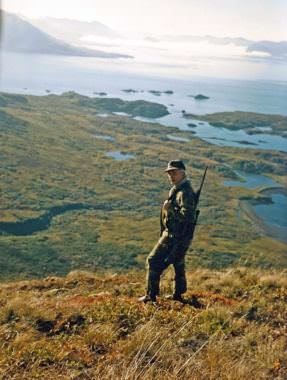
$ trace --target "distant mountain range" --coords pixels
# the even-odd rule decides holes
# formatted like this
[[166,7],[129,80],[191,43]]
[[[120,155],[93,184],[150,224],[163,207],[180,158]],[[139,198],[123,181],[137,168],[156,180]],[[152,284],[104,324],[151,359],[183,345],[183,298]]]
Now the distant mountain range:
[[234,37],[236,38],[228,37],[218,37],[210,35],[199,36],[195,35],[178,35],[176,36],[166,35],[162,37],[162,38],[167,41],[172,41],[177,42],[175,41],[190,42],[208,42],[212,44],[220,45],[224,45],[233,44],[237,46],[249,46],[250,44],[256,42],[251,40],[240,37]]
[[[51,17],[46,17],[39,19],[25,19],[10,13],[3,12],[4,16],[2,48],[5,50],[27,53],[35,53],[78,56],[112,58],[132,58],[131,55],[92,49],[80,45],[87,45],[88,41],[84,41],[84,37],[92,36],[100,39],[96,41],[95,45],[109,47],[114,46],[115,41],[119,42],[119,39],[126,40],[130,39],[129,35],[122,35],[109,27],[97,21],[88,22],[63,18],[59,19]],[[146,35],[142,38],[148,42],[159,46],[161,42],[188,43],[206,42],[215,45],[232,45],[244,47],[247,54],[259,53],[259,57],[263,53],[262,58],[277,59],[285,59],[287,56],[287,41],[274,42],[272,41],[257,41],[239,37],[218,37],[211,35],[163,35],[159,36],[151,35]],[[101,41],[101,38],[105,38],[107,40]]]
[[[247,39],[240,37],[218,37],[210,35],[201,36],[189,35],[179,35],[175,36],[166,35],[153,42],[167,41],[178,42],[206,42],[217,45],[227,45],[232,44],[236,46],[241,46],[246,47],[246,52],[250,53],[255,52],[264,53],[268,54],[272,58],[287,58],[287,41],[273,42],[275,41],[256,41]],[[149,38],[150,42],[153,38]]]
[[3,50],[15,52],[61,55],[75,56],[92,57],[115,58],[132,58],[131,56],[123,54],[101,51],[74,46],[66,42],[64,42],[53,37],[36,27],[27,21],[13,14],[3,12],[3,32],[1,46]]
[[[83,43],[82,38],[89,36],[104,37],[113,40],[120,38],[124,38],[129,39],[129,36],[124,36],[105,25],[97,21],[89,22],[65,19],[60,19],[49,17],[38,19],[28,19],[32,24],[42,30],[56,37],[69,42]],[[145,36],[145,40],[156,44],[163,42],[184,42],[186,43],[207,42],[214,45],[232,45],[245,47],[247,53],[264,53],[266,54],[265,58],[285,58],[287,55],[287,41],[276,42],[270,41],[257,41],[240,37],[218,37],[211,35],[206,35],[202,36],[198,35],[165,35],[159,36],[150,35]],[[98,41],[97,45],[101,45]]]
[[45,17],[38,19],[27,19],[30,23],[54,37],[62,39],[68,42],[74,42],[78,40],[80,41],[82,37],[90,35],[96,35],[100,37],[119,38],[120,34],[116,32],[107,26],[97,21],[87,22],[62,18]]

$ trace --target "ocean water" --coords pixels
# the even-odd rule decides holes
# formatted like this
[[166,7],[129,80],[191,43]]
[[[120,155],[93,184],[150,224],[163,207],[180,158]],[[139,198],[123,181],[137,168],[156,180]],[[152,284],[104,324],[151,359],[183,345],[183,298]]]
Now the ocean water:
[[[243,171],[234,171],[242,180],[232,180],[224,181],[224,186],[237,186],[246,188],[250,189],[254,189],[258,188],[262,186],[271,187],[275,188],[273,193],[271,195],[272,203],[265,203],[251,206],[258,217],[263,220],[265,224],[271,227],[279,228],[278,232],[278,236],[282,241],[282,237],[287,236],[287,215],[286,211],[287,207],[287,199],[286,195],[276,192],[280,185],[270,178],[262,175],[251,174]],[[286,241],[285,237],[283,240]]]
[[[95,58],[67,57],[40,55],[28,55],[12,53],[6,53],[1,55],[0,90],[17,93],[44,95],[49,92],[60,94],[66,91],[73,91],[90,96],[95,96],[94,92],[106,92],[108,97],[119,97],[126,100],[134,100],[141,99],[161,103],[168,107],[170,115],[156,120],[147,120],[161,123],[170,126],[175,126],[180,129],[193,131],[199,137],[211,143],[223,146],[232,146],[287,151],[287,139],[268,134],[268,128],[264,134],[248,135],[242,130],[233,132],[223,128],[216,128],[207,123],[200,123],[197,128],[188,128],[188,123],[198,121],[183,119],[182,110],[197,115],[216,112],[229,111],[246,111],[270,114],[278,114],[287,115],[287,82],[283,80],[271,81],[238,79],[210,78],[198,76],[183,78],[157,76],[152,70],[150,76],[146,71],[134,70],[135,65],[139,70],[138,63],[127,60],[111,60]],[[153,95],[149,90],[157,90],[161,91],[172,90],[172,94]],[[190,96],[201,94],[209,96],[208,100],[196,100]],[[252,71],[257,64],[259,69],[263,62],[252,62]],[[123,89],[135,89],[136,93],[126,93]],[[156,68],[160,73],[160,67]]]
[[[186,131],[192,130],[195,135],[213,144],[224,146],[243,147],[253,149],[251,148],[278,150],[278,151],[287,152],[287,139],[280,136],[268,134],[268,130],[264,133],[250,135],[243,130],[231,130],[224,128],[213,127],[212,124],[194,119],[187,119],[183,117],[181,112],[176,111],[156,121],[167,126],[176,126],[180,129]],[[190,122],[191,123],[197,126],[189,127]]]
[[241,178],[241,182],[240,180],[228,180],[224,181],[224,185],[227,186],[238,186],[250,189],[254,189],[258,188],[262,186],[275,187],[280,187],[280,185],[270,178],[262,175],[248,173],[243,171],[233,171]]
[[[91,96],[96,92],[107,92],[109,96],[120,96],[127,99],[134,98],[151,100],[166,104],[176,103],[188,112],[200,114],[222,111],[232,111],[237,110],[287,115],[287,81],[272,81],[236,79],[228,79],[204,77],[198,77],[182,79],[164,77],[148,76],[146,72],[142,73],[132,73],[129,69],[131,65],[129,61],[109,60],[94,58],[68,57],[33,54],[2,53],[0,60],[1,66],[0,87],[1,91],[18,91],[42,95],[45,94],[47,89],[55,93],[60,93],[71,90]],[[199,93],[206,94],[211,98],[207,101],[197,101],[187,95],[195,95]],[[171,95],[164,94],[156,96],[147,92],[149,90],[158,90],[163,91],[171,89],[175,93]],[[133,94],[124,93],[121,90],[130,88],[145,92]],[[123,65],[127,67],[123,72]]]
[[273,204],[262,204],[253,206],[257,215],[264,220],[267,224],[271,225],[285,228],[285,235],[287,238],[287,212],[286,214],[287,206],[287,199],[286,195],[275,193],[271,195]]

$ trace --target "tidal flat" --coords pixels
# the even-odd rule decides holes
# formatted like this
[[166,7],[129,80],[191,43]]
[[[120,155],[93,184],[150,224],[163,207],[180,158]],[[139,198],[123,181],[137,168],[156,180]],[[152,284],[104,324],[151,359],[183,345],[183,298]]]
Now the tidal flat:
[[[54,216],[46,229],[24,236],[17,236],[2,230],[0,242],[0,278],[23,278],[40,277],[52,274],[64,275],[74,269],[99,270],[112,269],[118,271],[134,268],[144,268],[145,258],[158,238],[160,205],[168,194],[169,184],[164,172],[167,161],[176,158],[184,160],[194,187],[198,188],[204,168],[209,168],[200,203],[201,214],[193,243],[187,256],[187,268],[209,267],[218,268],[239,265],[281,268],[287,266],[286,243],[268,236],[264,228],[245,212],[240,203],[241,197],[256,198],[261,197],[260,188],[226,187],[223,182],[236,178],[236,170],[242,170],[252,174],[264,175],[286,189],[286,152],[235,147],[222,147],[211,144],[185,131],[155,123],[151,123],[113,114],[111,112],[142,112],[149,113],[159,109],[155,102],[138,103],[102,98],[92,99],[72,93],[60,95],[32,96],[0,93],[0,130],[3,147],[1,152],[2,166],[2,195],[0,215],[0,223],[18,223],[44,216],[51,208],[75,204],[89,204],[91,208],[71,209]],[[133,159],[117,160],[107,157],[107,152],[121,152],[132,155]],[[178,141],[166,139],[167,134],[186,139],[190,141]],[[95,138],[91,135],[110,136],[108,140]],[[100,117],[100,113],[108,113],[106,117]],[[120,105],[121,111],[114,109]]]

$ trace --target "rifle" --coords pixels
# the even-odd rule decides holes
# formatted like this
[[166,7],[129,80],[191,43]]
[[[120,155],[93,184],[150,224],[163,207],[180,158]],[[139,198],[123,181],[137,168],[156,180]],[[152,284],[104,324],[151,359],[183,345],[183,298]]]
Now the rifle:
[[[201,211],[197,208],[198,206],[201,193],[205,179],[208,167],[206,167],[203,175],[202,178],[200,186],[198,190],[195,194],[195,208],[194,206],[195,212],[195,216],[194,221],[191,225],[190,237],[190,241],[192,241],[195,229],[198,219],[200,212]],[[173,261],[175,257],[176,252],[178,247],[178,243],[176,243],[172,249],[168,257],[164,260],[167,265],[171,264]]]
[[200,212],[200,210],[196,207],[198,207],[200,195],[202,190],[206,175],[208,167],[206,167],[202,178],[200,186],[198,190],[195,194],[195,219],[193,225],[192,223],[192,228],[191,239],[193,238],[193,234],[194,234],[195,227],[197,223]]

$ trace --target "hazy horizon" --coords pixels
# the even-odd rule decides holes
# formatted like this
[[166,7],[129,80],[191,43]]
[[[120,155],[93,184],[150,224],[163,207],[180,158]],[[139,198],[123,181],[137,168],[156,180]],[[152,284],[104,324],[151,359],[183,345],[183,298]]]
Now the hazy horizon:
[[219,37],[241,37],[254,40],[269,40],[276,41],[287,40],[287,30],[285,23],[287,12],[287,2],[283,0],[252,0],[243,4],[238,0],[203,0],[199,3],[194,0],[179,0],[175,2],[171,0],[147,0],[143,2],[132,0],[124,0],[119,3],[115,0],[82,0],[81,2],[68,0],[62,0],[60,5],[56,0],[45,1],[33,0],[11,0],[2,2],[2,9],[29,18],[35,18],[50,17],[71,19],[83,21],[98,21],[119,32],[147,33],[153,35],[211,35]]
[[[147,4],[151,4],[150,0],[136,10],[129,0],[123,0],[121,9],[109,7],[116,4],[114,0],[99,1],[82,0],[81,7],[78,2],[72,1],[69,8],[66,0],[61,1],[61,6],[55,6],[54,0],[49,2],[30,0],[10,0],[1,4],[9,12],[19,14],[36,27],[58,39],[79,47],[88,48],[108,54],[131,56],[130,60],[117,61],[108,59],[104,60],[78,59],[77,64],[87,69],[104,69],[116,72],[163,77],[189,78],[197,76],[216,78],[279,80],[287,81],[286,72],[286,42],[279,46],[268,43],[264,46],[251,42],[259,40],[261,26],[265,25],[265,34],[269,36],[269,41],[277,34],[282,32],[283,12],[286,7],[281,0],[275,1],[272,7],[269,1],[261,1],[261,8],[257,0],[252,0],[248,6],[242,7],[237,0],[230,0],[228,7],[214,7],[226,4],[226,0],[203,0],[201,4],[196,6],[194,1],[179,0],[176,6],[168,0],[164,7],[162,0],[155,0],[153,9],[148,8]],[[71,19],[93,20],[98,21],[92,26],[48,19],[35,21],[35,17],[47,17]],[[26,47],[28,41],[34,41],[33,36],[38,31],[30,29],[31,36],[24,27],[17,43]],[[208,35],[218,37],[228,37],[227,41],[214,38],[184,38],[188,35],[193,36]],[[186,23],[186,15],[191,19],[197,19],[196,23]],[[175,22],[171,22],[171,9],[173,9]],[[266,20],[274,22],[275,17],[277,22],[270,27]],[[246,38],[250,41],[237,41],[237,37]],[[141,21],[136,11],[142,11]],[[11,25],[10,36],[16,30]],[[244,9],[246,13],[244,20],[241,16]],[[283,29],[287,40],[287,28]],[[137,26],[133,25],[135,20],[139,20]],[[144,15],[149,10],[150,17]],[[151,28],[145,27],[148,21]],[[124,21],[126,30],[122,29]],[[58,55],[57,62],[62,59]],[[260,15],[253,13],[261,11]],[[162,16],[158,13],[162,10]],[[231,2],[234,7],[230,7]],[[158,22],[153,21],[157,18]]]

